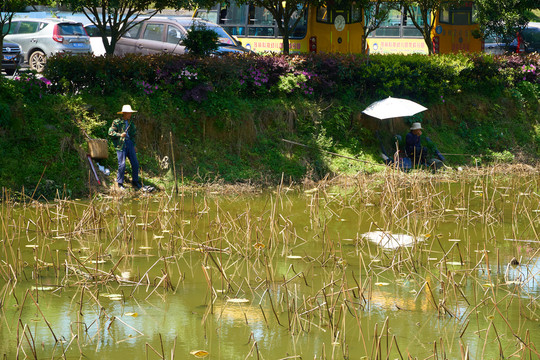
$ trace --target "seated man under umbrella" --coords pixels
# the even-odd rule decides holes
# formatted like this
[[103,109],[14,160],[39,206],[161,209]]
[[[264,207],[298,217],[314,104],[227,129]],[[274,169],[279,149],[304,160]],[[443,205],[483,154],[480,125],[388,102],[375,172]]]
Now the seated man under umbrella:
[[414,167],[422,165],[438,169],[443,165],[444,157],[437,149],[430,139],[426,137],[425,139],[439,159],[428,159],[428,148],[422,145],[422,127],[420,122],[416,122],[411,125],[410,132],[406,135],[405,148],[406,155],[411,159]]

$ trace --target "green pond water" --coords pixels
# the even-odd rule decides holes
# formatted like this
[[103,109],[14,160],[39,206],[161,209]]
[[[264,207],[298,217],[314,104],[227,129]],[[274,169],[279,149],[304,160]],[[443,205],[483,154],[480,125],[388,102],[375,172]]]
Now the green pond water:
[[0,241],[0,355],[4,358],[165,359],[272,359],[401,359],[414,358],[463,359],[538,358],[540,315],[538,306],[540,198],[536,173],[515,176],[454,174],[448,177],[420,177],[405,175],[358,179],[317,188],[278,188],[258,193],[228,194],[217,191],[186,192],[174,197],[163,192],[135,197],[97,197],[92,200],[58,200],[47,203],[2,203]]

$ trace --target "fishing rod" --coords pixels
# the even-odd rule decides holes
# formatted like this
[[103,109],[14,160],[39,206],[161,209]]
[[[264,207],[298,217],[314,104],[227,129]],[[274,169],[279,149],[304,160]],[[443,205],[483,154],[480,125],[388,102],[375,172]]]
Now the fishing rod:
[[[365,163],[371,165],[386,166],[386,165],[375,163],[365,160],[363,160],[343,155],[328,151],[321,149],[317,149],[320,151],[330,154],[334,156],[345,158],[347,159]],[[313,147],[300,143],[284,139],[280,139],[284,142],[289,143],[295,145],[313,149]]]

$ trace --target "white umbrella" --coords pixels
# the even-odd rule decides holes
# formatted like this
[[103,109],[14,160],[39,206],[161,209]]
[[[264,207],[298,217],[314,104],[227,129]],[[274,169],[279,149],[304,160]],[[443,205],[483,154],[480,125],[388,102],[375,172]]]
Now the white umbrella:
[[366,108],[362,113],[377,118],[381,120],[391,118],[411,116],[426,110],[427,108],[413,101],[405,99],[388,97],[387,99],[381,100],[373,103]]

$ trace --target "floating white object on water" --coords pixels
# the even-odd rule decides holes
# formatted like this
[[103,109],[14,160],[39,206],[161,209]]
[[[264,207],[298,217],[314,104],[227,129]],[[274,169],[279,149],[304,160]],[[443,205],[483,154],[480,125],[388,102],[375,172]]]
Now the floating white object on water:
[[162,239],[165,237],[161,235],[154,235],[154,237],[152,238],[157,239]]
[[36,244],[27,244],[29,245],[25,245],[25,247],[30,248],[36,248],[40,246]]
[[464,265],[460,262],[450,261],[451,262],[446,262],[447,265],[459,266],[463,266]]
[[153,247],[144,246],[140,246],[139,249],[142,250],[151,250],[152,248]]
[[469,209],[465,208],[455,208],[456,211],[466,211]]
[[459,239],[450,239],[447,241],[454,242],[461,242],[461,240]]
[[514,280],[512,281],[506,281],[505,285],[522,285],[523,283],[523,282],[518,280]]
[[294,255],[290,255],[286,256],[288,259],[302,259],[302,256]]
[[242,298],[234,298],[230,299],[227,299],[227,302],[230,303],[248,303],[249,301],[248,299]]
[[31,288],[32,292],[33,290],[46,291],[51,291],[57,289],[57,287],[49,286],[32,286]]
[[409,235],[403,234],[392,234],[391,232],[379,231],[375,231],[371,232],[365,233],[360,236],[366,239],[377,244],[385,249],[396,249],[400,247],[407,246],[411,246],[417,242],[421,242],[426,239],[422,236],[414,237]]
[[389,284],[390,283],[382,282],[378,282],[373,285],[380,286],[388,286]]

